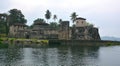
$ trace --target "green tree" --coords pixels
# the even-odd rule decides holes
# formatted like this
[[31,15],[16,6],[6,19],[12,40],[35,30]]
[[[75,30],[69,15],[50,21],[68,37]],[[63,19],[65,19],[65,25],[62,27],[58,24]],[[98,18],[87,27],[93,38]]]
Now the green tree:
[[54,22],[55,20],[56,22],[57,16],[58,15],[53,15]]
[[55,29],[59,29],[59,24],[55,22],[51,22],[50,25],[50,27]]
[[15,23],[20,23],[24,24],[28,21],[25,19],[25,17],[20,10],[14,9],[12,9],[8,12],[10,13],[9,16],[9,25],[11,25]]
[[59,19],[59,25],[62,21],[62,19]]
[[45,16],[46,20],[47,18],[47,23],[48,21],[51,17],[51,12],[48,10],[47,9]]
[[74,22],[78,15],[77,16],[76,12],[73,12],[70,17],[72,18],[70,19]]
[[38,19],[34,20],[34,22],[40,22],[45,23],[45,20],[41,18],[36,18]]
[[0,15],[0,33],[5,34],[5,32],[7,36],[8,34],[9,30],[8,27],[9,29],[8,24],[8,20],[7,22],[8,17],[7,19],[8,15],[5,13],[1,14]]
[[41,23],[45,23],[45,20],[41,18],[38,18],[33,21],[34,23],[30,26],[29,27],[31,30],[33,28],[34,24]]

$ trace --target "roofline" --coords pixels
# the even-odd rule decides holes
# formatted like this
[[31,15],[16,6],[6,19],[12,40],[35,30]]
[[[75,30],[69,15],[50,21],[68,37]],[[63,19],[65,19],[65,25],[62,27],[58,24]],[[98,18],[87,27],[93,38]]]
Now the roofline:
[[87,20],[85,18],[79,17],[77,18],[76,19],[76,20],[80,19],[83,20]]

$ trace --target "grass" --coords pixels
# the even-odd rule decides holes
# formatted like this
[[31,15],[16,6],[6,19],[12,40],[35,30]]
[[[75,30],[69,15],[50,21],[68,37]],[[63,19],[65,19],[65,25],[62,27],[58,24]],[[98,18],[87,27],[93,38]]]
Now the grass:
[[34,39],[30,39],[18,38],[11,38],[3,37],[5,38],[0,38],[0,43],[2,43],[2,41],[10,41],[8,42],[12,43],[17,40],[18,41],[24,41],[22,42],[27,41],[32,41],[33,43],[40,44],[48,44],[49,42],[49,40],[44,40]]
[[[3,37],[5,38],[0,38],[0,48],[6,48],[11,44],[15,44],[13,43],[17,41],[20,42],[22,44],[40,44],[41,46],[48,45],[49,41],[50,40],[43,40],[35,39],[31,39],[17,38],[9,38]],[[6,44],[7,43],[9,44]]]

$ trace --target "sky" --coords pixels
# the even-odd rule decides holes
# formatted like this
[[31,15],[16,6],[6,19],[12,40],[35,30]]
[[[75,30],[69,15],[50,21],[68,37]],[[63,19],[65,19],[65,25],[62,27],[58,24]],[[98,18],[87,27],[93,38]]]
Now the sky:
[[[47,9],[51,11],[52,15],[56,14],[58,18],[58,20],[61,19],[66,20],[71,22],[70,17],[71,13],[76,12],[79,17],[82,17],[87,19],[87,22],[91,23],[95,25],[95,27],[98,27],[99,29],[100,36],[107,36],[116,37],[120,37],[120,0],[0,0],[0,13],[9,13],[7,12],[11,9],[17,8],[15,9],[21,10],[27,20],[27,25],[31,25],[35,19],[39,18],[43,18],[45,19],[44,13],[45,14]],[[52,22],[53,20],[54,19],[49,20]],[[72,26],[72,23],[71,24]]]

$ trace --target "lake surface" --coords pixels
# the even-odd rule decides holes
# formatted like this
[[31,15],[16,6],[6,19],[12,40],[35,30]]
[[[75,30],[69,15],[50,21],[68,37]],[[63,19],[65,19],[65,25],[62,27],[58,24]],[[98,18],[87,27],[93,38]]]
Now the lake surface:
[[120,46],[116,46],[100,47],[89,47],[81,46],[83,47],[77,46],[58,46],[56,47],[51,47],[35,48],[4,48],[0,49],[0,66],[6,66],[4,65],[9,66],[120,66]]

